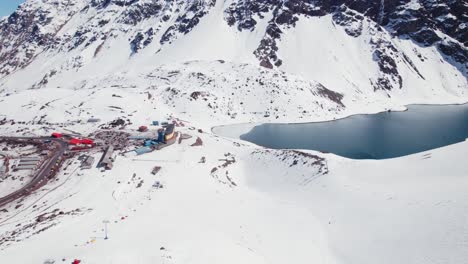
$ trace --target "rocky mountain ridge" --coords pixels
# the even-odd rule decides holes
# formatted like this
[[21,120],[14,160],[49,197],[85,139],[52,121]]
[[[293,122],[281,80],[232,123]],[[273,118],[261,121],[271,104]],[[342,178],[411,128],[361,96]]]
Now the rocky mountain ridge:
[[[67,65],[60,68],[77,70],[87,63],[82,54],[87,49],[91,49],[92,57],[97,57],[103,48],[113,39],[125,39],[129,57],[144,50],[152,50],[151,53],[156,54],[172,44],[180,38],[192,32],[207,15],[214,12],[223,12],[224,22],[239,33],[259,31],[263,36],[252,53],[260,65],[267,68],[281,68],[285,59],[281,57],[278,43],[282,41],[283,35],[296,27],[297,21],[313,17],[331,16],[334,25],[342,27],[351,38],[357,38],[365,34],[371,36],[365,40],[372,51],[371,55],[379,70],[377,76],[370,78],[371,86],[376,90],[388,91],[402,88],[404,82],[399,64],[404,64],[420,78],[425,80],[425,76],[420,71],[413,60],[393,42],[395,38],[411,40],[417,47],[434,47],[445,61],[456,67],[463,76],[467,78],[467,30],[468,6],[461,1],[408,0],[390,1],[335,0],[331,1],[315,0],[311,1],[299,0],[261,0],[257,1],[237,0],[224,1],[208,0],[189,1],[175,0],[42,0],[38,1],[28,1],[11,15],[0,22],[0,77],[6,77],[19,70],[27,68],[41,53],[48,53],[52,56],[68,56]],[[49,70],[38,82],[43,84],[60,70],[54,68]],[[428,58],[418,53],[418,58],[423,62]],[[259,24],[265,24],[265,28],[259,28]]]
[[[467,49],[468,33],[466,29],[468,14],[468,6],[460,1],[447,1],[443,3],[428,0],[372,1],[347,0],[337,1],[296,1],[265,0],[261,1],[239,1],[231,5],[227,11],[226,21],[232,26],[236,25],[239,30],[253,30],[257,22],[255,16],[262,19],[266,13],[273,12],[273,18],[269,21],[265,36],[255,54],[260,61],[262,66],[270,68],[281,65],[282,61],[276,54],[277,49],[276,41],[281,38],[281,34],[290,27],[294,27],[300,16],[311,17],[319,17],[331,14],[335,23],[344,27],[347,34],[355,38],[362,34],[365,19],[370,25],[369,30],[376,38],[369,43],[375,48],[374,56],[383,75],[376,84],[376,88],[389,90],[393,88],[392,82],[396,82],[398,87],[402,87],[402,80],[398,72],[394,57],[397,50],[389,38],[379,32],[387,31],[392,37],[409,38],[419,45],[426,46],[436,46],[441,53],[445,55],[448,61],[458,66],[466,77],[468,53]],[[418,71],[406,55],[400,54],[405,61]]]

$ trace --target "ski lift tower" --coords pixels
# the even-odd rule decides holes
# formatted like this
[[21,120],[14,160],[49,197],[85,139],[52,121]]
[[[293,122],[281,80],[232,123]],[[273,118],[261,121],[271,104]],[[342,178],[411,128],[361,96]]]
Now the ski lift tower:
[[104,239],[107,240],[108,238],[107,225],[111,222],[108,220],[104,220],[103,222],[105,226],[105,235]]

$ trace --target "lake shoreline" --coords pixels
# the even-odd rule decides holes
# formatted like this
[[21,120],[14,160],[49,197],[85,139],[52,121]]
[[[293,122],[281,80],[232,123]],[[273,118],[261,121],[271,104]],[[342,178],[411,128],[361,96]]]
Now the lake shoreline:
[[220,136],[239,139],[263,147],[274,149],[304,149],[332,153],[339,156],[352,159],[372,159],[376,160],[400,157],[450,145],[465,141],[468,136],[468,103],[461,104],[416,104],[406,105],[404,109],[398,111],[392,110],[380,111],[374,114],[355,114],[342,118],[325,121],[294,123],[245,123],[213,127],[211,132]]
[[387,112],[407,112],[411,106],[435,106],[433,107],[442,106],[457,106],[468,105],[468,101],[463,103],[450,103],[436,104],[420,103],[410,104],[402,106],[403,110],[395,109],[391,109],[368,113],[358,113],[352,114],[334,119],[318,121],[296,122],[277,122],[279,123],[271,122],[257,122],[259,123],[254,122],[236,123],[223,125],[219,125],[211,127],[211,132],[219,136],[224,136],[214,132],[214,129],[232,126],[243,125],[253,125],[252,127],[265,124],[285,125],[294,124],[308,124],[323,123],[341,120],[355,116],[362,115],[364,116],[369,115],[374,115]]

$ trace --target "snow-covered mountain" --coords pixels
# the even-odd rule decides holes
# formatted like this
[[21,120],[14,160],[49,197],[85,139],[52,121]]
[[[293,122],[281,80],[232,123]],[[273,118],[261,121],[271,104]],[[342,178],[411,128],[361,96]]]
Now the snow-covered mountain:
[[[0,20],[0,136],[43,136],[55,131],[93,136],[98,131],[115,125],[119,131],[134,133],[140,125],[149,125],[154,120],[168,120],[183,124],[176,130],[192,137],[165,149],[136,158],[130,148],[117,152],[114,170],[106,171],[95,168],[81,171],[76,157],[70,158],[56,176],[43,187],[0,209],[0,263],[60,263],[70,263],[75,257],[86,263],[161,263],[165,264],[208,263],[325,263],[329,264],[372,263],[463,263],[467,258],[468,181],[466,161],[468,142],[396,159],[379,161],[357,161],[315,151],[269,150],[235,139],[229,139],[210,132],[214,126],[237,123],[322,121],[345,117],[353,114],[405,109],[404,105],[416,103],[464,103],[468,101],[467,60],[468,5],[464,1],[408,0],[257,0],[27,0],[10,16]],[[23,178],[0,181],[0,193],[4,194],[28,180]],[[103,220],[109,220],[110,240],[103,240]],[[150,174],[155,165],[163,167],[157,175]],[[97,161],[103,153],[96,151],[90,153]],[[155,182],[162,184],[165,188],[153,188]],[[87,122],[92,116],[99,122]]]
[[229,1],[103,0],[40,0],[28,1],[9,17],[0,22],[0,73],[2,88],[18,89],[15,80],[21,79],[23,89],[43,87],[54,79],[62,79],[70,73],[77,79],[91,75],[100,76],[118,71],[175,62],[182,62],[194,60],[221,60],[258,65],[268,68],[275,68],[320,82],[330,90],[356,93],[355,89],[382,91],[390,95],[420,88],[439,90],[458,95],[466,93],[467,61],[467,6],[461,1],[431,1],[427,0],[387,1],[361,1],[357,0],[337,1],[288,1],[280,0],[244,1]]

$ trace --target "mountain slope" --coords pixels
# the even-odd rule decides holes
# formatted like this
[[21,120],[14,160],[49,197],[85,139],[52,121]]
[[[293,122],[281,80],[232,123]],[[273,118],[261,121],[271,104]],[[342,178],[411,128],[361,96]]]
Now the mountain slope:
[[119,70],[192,60],[222,60],[258,64],[268,68],[275,67],[322,83],[328,88],[340,91],[360,89],[380,91],[390,96],[401,89],[410,90],[429,85],[431,89],[442,89],[452,94],[467,93],[467,58],[465,20],[468,9],[458,1],[452,1],[442,4],[431,1],[334,1],[192,1],[154,1],[150,0],[114,1],[83,0],[79,1],[42,0],[25,2],[14,14],[0,22],[0,49],[2,86],[18,87],[14,80],[27,78],[35,81],[23,88],[36,88],[47,83],[51,77],[59,78],[63,72],[77,72],[76,76],[104,75]]

